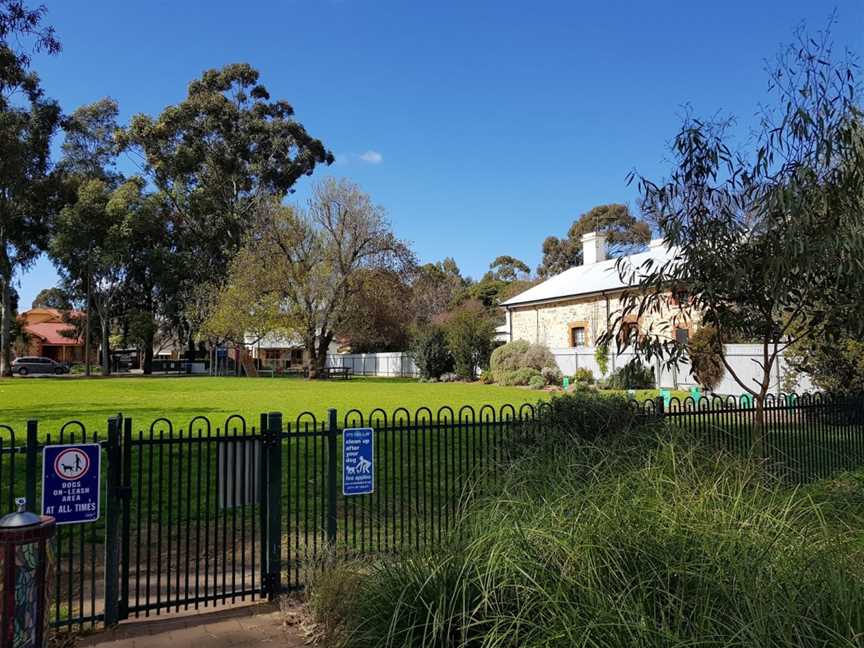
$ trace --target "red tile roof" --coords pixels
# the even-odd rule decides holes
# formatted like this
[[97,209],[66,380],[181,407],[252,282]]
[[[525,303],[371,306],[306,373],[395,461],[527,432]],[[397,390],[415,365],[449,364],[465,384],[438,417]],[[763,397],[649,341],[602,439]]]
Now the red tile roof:
[[74,337],[68,337],[60,333],[63,331],[75,331],[74,327],[68,324],[51,322],[44,322],[25,326],[25,330],[29,333],[41,339],[44,344],[59,345],[81,345],[83,341]]

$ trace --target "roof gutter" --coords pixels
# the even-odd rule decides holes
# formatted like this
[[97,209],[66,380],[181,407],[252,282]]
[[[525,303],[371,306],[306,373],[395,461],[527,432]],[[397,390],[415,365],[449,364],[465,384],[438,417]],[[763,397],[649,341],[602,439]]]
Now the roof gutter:
[[515,307],[524,306],[531,306],[547,304],[551,304],[563,301],[569,301],[578,298],[583,298],[601,296],[607,296],[611,293],[624,291],[632,288],[635,286],[626,286],[619,288],[598,290],[590,292],[580,293],[576,293],[553,298],[530,300],[519,302],[502,304],[502,306],[508,310]]

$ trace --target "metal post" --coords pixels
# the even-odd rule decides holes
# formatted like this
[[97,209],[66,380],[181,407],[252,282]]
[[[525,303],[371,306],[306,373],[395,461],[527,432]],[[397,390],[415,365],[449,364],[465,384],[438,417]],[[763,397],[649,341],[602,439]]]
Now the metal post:
[[337,439],[338,435],[337,422],[337,410],[332,408],[328,410],[328,432],[327,436],[328,448],[327,513],[327,540],[331,548],[335,548],[337,533],[337,490],[338,486],[337,473],[338,468],[337,451]]
[[130,504],[132,491],[131,484],[131,456],[132,418],[123,418],[122,466],[122,522],[121,559],[121,587],[119,599],[119,619],[128,619],[129,598],[131,535],[130,531],[131,517]]
[[268,521],[266,537],[268,572],[265,586],[269,600],[274,600],[281,592],[281,527],[282,459],[281,445],[282,417],[281,412],[268,413],[267,429],[268,481]]
[[658,415],[662,416],[664,415],[665,405],[664,400],[662,395],[655,398],[656,407],[656,411]]
[[122,417],[118,415],[108,419],[106,511],[105,548],[105,626],[111,627],[117,624],[119,619],[118,593],[119,585],[119,541],[121,498],[121,443],[120,438]]
[[36,500],[37,465],[38,447],[38,424],[36,420],[27,420],[27,427],[26,476],[25,483],[26,510],[36,513],[40,513]]

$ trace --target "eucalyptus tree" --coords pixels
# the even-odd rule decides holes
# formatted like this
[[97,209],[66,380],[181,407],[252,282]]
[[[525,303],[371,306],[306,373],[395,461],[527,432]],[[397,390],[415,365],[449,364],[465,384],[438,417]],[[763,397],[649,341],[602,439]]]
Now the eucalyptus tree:
[[16,272],[30,265],[46,246],[52,212],[56,207],[56,182],[51,175],[50,144],[60,120],[60,109],[57,103],[45,97],[37,76],[28,70],[30,59],[29,50],[14,49],[21,42],[29,43],[31,48],[56,53],[60,47],[52,29],[41,24],[44,8],[31,10],[18,0],[0,0],[0,375],[11,375],[11,365],[13,312],[11,300],[12,283]]
[[606,204],[597,206],[582,214],[571,225],[564,240],[551,235],[545,239],[542,246],[543,258],[537,270],[538,275],[542,278],[547,278],[582,263],[582,236],[587,233],[596,231],[605,233],[608,250],[611,256],[620,256],[636,252],[650,241],[651,231],[648,223],[635,217],[626,204]]
[[[770,388],[779,355],[790,345],[803,340],[833,340],[837,331],[853,325],[860,332],[864,316],[864,146],[861,111],[853,64],[833,56],[827,33],[815,40],[799,34],[799,42],[781,53],[770,86],[777,99],[777,109],[766,109],[752,152],[734,152],[727,142],[729,124],[687,119],[673,142],[676,164],[668,180],[660,184],[636,175],[644,206],[675,253],[665,262],[635,268],[619,263],[621,275],[642,286],[625,297],[618,319],[604,337],[610,343],[624,320],[676,309],[681,317],[697,314],[703,324],[713,326],[715,345],[729,376],[756,401],[758,424],[753,447],[761,452],[763,405]],[[659,358],[670,364],[687,357],[688,345],[677,343],[664,325],[641,329],[638,338],[617,341],[634,344],[645,358]],[[745,380],[722,354],[722,342],[731,339],[754,340],[761,346],[756,380]]]
[[101,359],[103,375],[110,373],[110,342],[112,322],[117,318],[123,290],[127,281],[130,257],[138,243],[135,239],[136,213],[131,212],[124,185],[113,191],[103,179],[89,179],[80,184],[76,201],[64,207],[57,217],[49,252],[55,262],[67,288],[80,295],[85,291],[81,283],[86,282],[91,301],[101,328]]
[[285,100],[272,100],[267,89],[259,83],[259,72],[247,64],[235,64],[207,71],[189,85],[187,97],[179,104],[166,107],[157,118],[137,114],[119,138],[120,145],[141,155],[145,175],[171,206],[178,292],[167,313],[185,333],[191,349],[195,331],[182,305],[190,300],[197,286],[205,282],[222,283],[227,275],[231,260],[240,248],[258,209],[274,197],[287,195],[300,177],[311,174],[317,165],[333,163],[333,155],[295,119],[293,107]]
[[[63,203],[73,205],[83,195],[92,197],[93,185],[82,192],[84,185],[96,179],[105,192],[110,191],[122,181],[122,175],[116,171],[117,147],[115,141],[115,135],[119,127],[117,119],[119,111],[117,102],[108,97],[96,102],[82,106],[64,119],[63,127],[65,136],[61,149],[62,157],[57,168],[63,179]],[[66,277],[66,287],[84,302],[83,335],[85,342],[85,372],[88,377],[91,373],[90,330],[92,322],[96,319],[91,311],[93,286],[92,269],[98,261],[91,258],[94,249],[91,240],[83,240],[87,254],[82,262],[72,267],[59,267],[60,273]],[[84,211],[95,209],[95,204],[82,206]],[[55,257],[55,263],[61,257]]]
[[[238,318],[244,313],[271,311],[271,320],[281,320],[281,328],[293,330],[302,340],[309,357],[309,377],[316,378],[321,376],[325,366],[327,351],[336,334],[350,323],[352,299],[363,289],[363,279],[371,272],[405,272],[413,269],[414,259],[408,246],[394,235],[381,207],[374,205],[369,197],[357,185],[345,180],[328,179],[315,186],[307,210],[286,206],[275,200],[260,206],[254,228],[233,265],[226,292],[230,296],[243,298],[242,305],[234,303]],[[236,285],[243,285],[243,291],[235,291]]]

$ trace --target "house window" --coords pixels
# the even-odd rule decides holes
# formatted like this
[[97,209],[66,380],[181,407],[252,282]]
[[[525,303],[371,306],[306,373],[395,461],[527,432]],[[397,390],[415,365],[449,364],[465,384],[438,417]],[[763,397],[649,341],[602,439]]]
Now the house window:
[[587,322],[574,322],[569,325],[569,343],[571,347],[587,346],[588,342],[588,327]]
[[686,345],[689,341],[689,329],[683,328],[677,328],[675,332],[675,339],[677,344],[682,345]]

